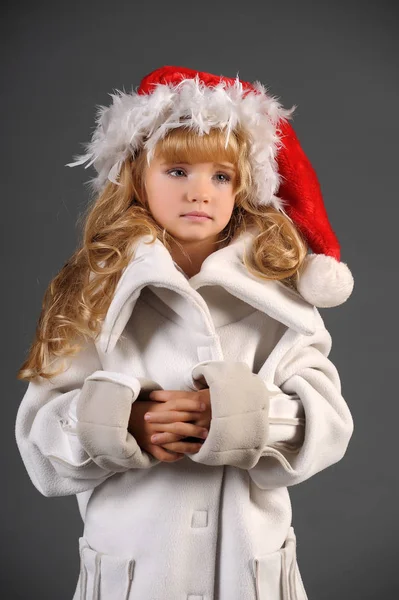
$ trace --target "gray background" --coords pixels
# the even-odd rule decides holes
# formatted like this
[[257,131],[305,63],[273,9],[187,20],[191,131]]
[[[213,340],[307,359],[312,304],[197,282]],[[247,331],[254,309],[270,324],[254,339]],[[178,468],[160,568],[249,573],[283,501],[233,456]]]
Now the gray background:
[[398,12],[394,2],[250,2],[172,3],[86,2],[14,2],[11,9],[3,4],[1,29],[2,83],[1,103],[2,141],[2,314],[3,318],[1,447],[2,474],[1,514],[2,524],[1,598],[71,599],[78,576],[78,537],[83,531],[75,497],[44,498],[29,480],[16,447],[14,435],[15,414],[27,386],[14,378],[33,337],[45,288],[74,250],[77,239],[76,219],[89,197],[85,182],[94,174],[90,169],[65,167],[93,132],[95,104],[110,104],[113,89],[132,90],[144,75],[163,64],[185,66],[250,81],[261,80],[286,108],[298,104],[293,124],[319,176],[328,213],[342,246],[342,260],[351,267],[356,287],[350,301],[338,308],[320,310],[333,337],[332,359],[340,372],[344,396],[353,414],[355,430],[344,460],[290,490],[293,506],[293,522],[298,538],[298,560],[310,600],[398,598],[397,558],[398,514],[395,508],[397,485],[397,386],[394,377],[397,359],[397,313],[393,306],[397,303],[398,137]]

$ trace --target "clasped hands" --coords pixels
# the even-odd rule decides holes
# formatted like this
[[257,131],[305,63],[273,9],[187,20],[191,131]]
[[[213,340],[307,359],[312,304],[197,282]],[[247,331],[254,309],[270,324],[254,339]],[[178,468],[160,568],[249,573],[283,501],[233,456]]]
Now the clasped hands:
[[129,422],[128,430],[135,438],[139,446],[159,460],[166,462],[173,462],[182,458],[188,453],[192,454],[198,451],[209,431],[212,416],[209,387],[198,391],[166,390],[152,390],[149,395],[150,400],[140,400],[140,396],[133,402]]

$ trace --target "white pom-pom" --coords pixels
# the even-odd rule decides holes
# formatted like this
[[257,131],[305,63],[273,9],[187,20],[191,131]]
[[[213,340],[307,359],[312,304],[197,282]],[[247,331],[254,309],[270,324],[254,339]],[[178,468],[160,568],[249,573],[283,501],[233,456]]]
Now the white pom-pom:
[[300,275],[297,287],[298,291],[305,300],[317,307],[324,308],[337,306],[345,302],[352,293],[354,282],[351,272],[346,264],[338,261],[333,257],[321,254],[309,254],[306,258],[301,268]]

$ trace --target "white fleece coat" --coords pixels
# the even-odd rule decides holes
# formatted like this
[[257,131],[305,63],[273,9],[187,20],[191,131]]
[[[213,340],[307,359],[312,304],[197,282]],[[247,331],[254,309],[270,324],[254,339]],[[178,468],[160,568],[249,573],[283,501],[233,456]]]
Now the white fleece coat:
[[[98,339],[73,358],[67,371],[49,381],[31,382],[22,400],[16,419],[16,440],[28,474],[38,490],[46,496],[76,495],[85,528],[79,540],[81,567],[74,599],[132,600],[303,600],[307,598],[296,559],[296,544],[288,486],[296,485],[342,459],[354,429],[350,411],[342,396],[339,375],[330,360],[331,338],[317,309],[281,283],[255,278],[242,264],[243,247],[253,238],[249,231],[207,257],[199,273],[188,280],[160,240],[150,245],[151,236],[142,236],[134,256],[120,279]],[[127,429],[132,402],[150,389],[193,390],[209,387],[213,416],[209,434],[199,451],[173,463],[161,462],[142,450]]]

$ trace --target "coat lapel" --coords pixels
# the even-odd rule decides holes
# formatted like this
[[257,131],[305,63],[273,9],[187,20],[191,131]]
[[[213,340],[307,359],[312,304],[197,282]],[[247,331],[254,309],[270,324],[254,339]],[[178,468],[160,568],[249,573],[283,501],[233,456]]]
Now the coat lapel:
[[287,326],[308,335],[314,333],[316,326],[316,308],[308,303],[296,292],[277,281],[259,279],[248,272],[242,262],[243,253],[253,239],[253,233],[248,231],[235,238],[229,245],[214,252],[205,259],[198,274],[189,279],[177,268],[167,248],[157,239],[151,244],[152,235],[144,235],[139,239],[134,256],[124,271],[118,283],[103,324],[99,340],[99,347],[104,353],[111,352],[127,324],[142,289],[149,284],[158,288],[164,298],[173,295],[173,309],[183,318],[189,320],[191,328],[206,336],[215,336],[215,328],[207,305],[197,290],[203,286],[222,286],[230,293]]
[[190,285],[196,290],[203,285],[219,285],[223,287],[233,295],[280,322],[295,330],[300,331],[307,335],[314,333],[316,325],[316,308],[305,301],[299,293],[290,289],[279,281],[271,280],[263,280],[249,273],[242,260],[244,249],[248,252],[254,236],[248,231],[224,248],[210,255],[202,264],[201,271],[190,280]]

